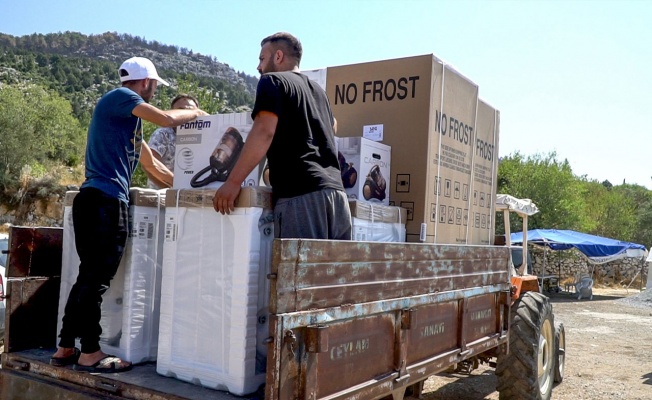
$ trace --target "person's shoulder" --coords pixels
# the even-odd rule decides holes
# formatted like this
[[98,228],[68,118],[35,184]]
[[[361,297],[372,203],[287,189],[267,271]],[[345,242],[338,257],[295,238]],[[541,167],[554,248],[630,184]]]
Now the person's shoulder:
[[126,87],[119,87],[114,89],[113,89],[108,92],[104,94],[103,98],[110,99],[132,99],[135,101],[141,102],[144,101],[141,96],[132,90]]
[[266,73],[261,76],[261,80],[264,80],[274,82],[288,82],[300,80],[302,79],[300,73],[291,71],[282,71],[278,72],[272,72]]

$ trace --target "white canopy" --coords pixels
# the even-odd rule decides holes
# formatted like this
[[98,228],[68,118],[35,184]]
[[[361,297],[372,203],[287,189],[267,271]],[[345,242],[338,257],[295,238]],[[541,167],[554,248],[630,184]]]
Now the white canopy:
[[513,211],[522,216],[525,215],[533,215],[539,212],[538,207],[529,199],[518,199],[510,195],[504,194],[497,194],[496,203],[496,210],[499,211],[507,209],[508,210]]

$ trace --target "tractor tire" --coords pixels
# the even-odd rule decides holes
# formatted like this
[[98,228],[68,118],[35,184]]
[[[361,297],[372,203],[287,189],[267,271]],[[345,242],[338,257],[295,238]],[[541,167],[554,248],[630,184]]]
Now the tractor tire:
[[532,292],[527,292],[511,306],[509,334],[509,353],[498,356],[496,369],[497,381],[497,388],[500,400],[549,400],[551,396],[554,378],[555,364],[555,355],[554,318],[551,305],[548,298],[540,293]]
[[563,323],[559,322],[560,323],[555,323],[555,356],[554,379],[554,383],[560,383],[563,381],[565,364],[565,329]]

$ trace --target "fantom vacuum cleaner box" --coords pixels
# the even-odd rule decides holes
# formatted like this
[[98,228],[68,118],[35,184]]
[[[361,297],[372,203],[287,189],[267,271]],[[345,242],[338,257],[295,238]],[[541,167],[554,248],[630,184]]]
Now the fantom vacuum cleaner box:
[[166,234],[164,250],[161,315],[157,372],[162,375],[239,395],[255,392],[265,381],[269,312],[268,307],[270,288],[267,275],[271,270],[271,256],[273,237],[273,215],[271,209],[271,192],[268,188],[244,187],[236,201],[235,210],[225,216],[212,209],[215,190],[204,189],[169,190],[166,202]]
[[[164,213],[165,190],[131,188],[130,193],[129,220],[130,230],[122,260],[108,290],[103,296],[100,325],[102,329],[100,344],[103,351],[136,363],[156,360],[158,341],[161,275],[163,248],[162,221]],[[64,230],[62,264],[57,335],[60,331],[66,303],[70,292],[78,274],[80,261],[76,250],[72,216],[72,203],[78,191],[68,191],[64,201]]]
[[[408,242],[420,241],[443,244],[489,244],[493,242],[494,224],[493,220],[497,162],[498,124],[497,111],[492,119],[484,115],[492,114],[478,101],[479,87],[433,54],[327,68],[326,90],[338,123],[338,137],[366,136],[373,129],[392,150],[391,181],[389,192],[390,204],[405,208],[409,211],[406,226]],[[474,208],[472,194],[476,192],[485,196],[483,209],[479,204]],[[475,219],[479,214],[481,223],[476,224]],[[471,211],[476,213],[471,224]],[[485,214],[484,226],[481,218]]]
[[391,150],[390,146],[361,137],[339,137],[336,138],[343,184],[349,199],[372,202],[380,204],[389,205]]
[[[248,134],[253,124],[250,113],[233,113],[205,116],[184,124],[177,128],[173,189],[204,188],[218,188],[228,177],[240,155]],[[258,186],[259,174],[259,169],[257,166],[242,183],[243,186]]]

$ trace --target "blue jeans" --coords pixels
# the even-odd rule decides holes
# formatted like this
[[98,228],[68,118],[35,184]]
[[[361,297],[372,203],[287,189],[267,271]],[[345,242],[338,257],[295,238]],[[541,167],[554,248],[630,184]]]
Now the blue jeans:
[[72,209],[76,248],[80,259],[79,274],[67,300],[60,337],[59,347],[74,348],[76,337],[81,338],[81,352],[92,353],[100,350],[99,340],[102,330],[100,325],[102,296],[109,288],[110,282],[115,275],[123,255],[128,234],[128,205],[120,200],[108,196],[98,189],[90,188],[82,188],[73,201]]

